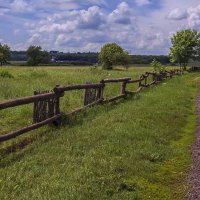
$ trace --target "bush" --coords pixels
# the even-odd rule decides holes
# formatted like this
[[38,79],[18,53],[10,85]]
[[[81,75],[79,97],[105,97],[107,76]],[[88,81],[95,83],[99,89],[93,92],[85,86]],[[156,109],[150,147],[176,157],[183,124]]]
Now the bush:
[[14,78],[14,77],[9,71],[3,70],[4,71],[0,71],[0,77],[7,78]]
[[153,67],[155,72],[160,72],[158,73],[165,71],[165,66],[163,65],[154,58],[150,65],[152,66],[150,67]]

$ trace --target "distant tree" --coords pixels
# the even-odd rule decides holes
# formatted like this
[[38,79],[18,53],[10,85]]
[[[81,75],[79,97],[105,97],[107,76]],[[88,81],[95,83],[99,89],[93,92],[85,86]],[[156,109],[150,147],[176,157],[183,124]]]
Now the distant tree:
[[2,67],[3,64],[3,53],[0,53],[0,61]]
[[42,51],[42,48],[39,46],[30,46],[27,50],[27,54],[29,58],[28,59],[28,65],[32,65],[35,66],[39,64],[48,64],[50,60],[50,58],[51,58],[49,53],[46,51]]
[[177,32],[176,34],[172,36],[171,41],[172,42],[172,46],[170,49],[170,54],[171,62],[176,63],[176,62],[179,63],[180,67],[184,69],[186,69],[186,67],[188,64],[189,59],[197,59],[198,57],[199,50],[200,46],[200,36],[197,31],[189,29],[185,29],[187,30],[182,30]]
[[39,46],[30,46],[27,50],[27,54],[29,58],[28,59],[28,63],[29,65],[33,65],[34,66],[39,64],[40,63],[41,53],[42,48]]
[[118,64],[126,66],[127,65],[130,63],[130,57],[128,53],[129,52],[124,51],[122,47],[121,47],[115,43],[110,43],[106,44],[102,47],[100,52],[99,55],[99,61],[101,62],[103,69],[112,69],[113,65],[117,65]]
[[1,66],[6,63],[7,63],[7,62],[10,57],[10,47],[9,46],[5,44],[3,46],[0,42],[0,60]]
[[48,64],[50,62],[51,56],[49,53],[49,52],[46,51],[42,51],[41,54],[41,58],[40,63],[43,64]]

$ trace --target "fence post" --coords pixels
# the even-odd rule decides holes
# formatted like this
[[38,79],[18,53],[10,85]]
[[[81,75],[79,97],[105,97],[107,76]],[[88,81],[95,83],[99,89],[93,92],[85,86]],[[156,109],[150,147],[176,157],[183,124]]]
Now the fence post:
[[102,83],[102,87],[98,89],[98,91],[97,95],[102,101],[100,102],[103,102],[104,98],[104,92],[105,84],[104,80],[101,80],[100,83]]
[[[141,80],[138,82],[138,85],[139,89],[142,85],[141,81],[142,82]],[[139,76],[139,79],[141,79],[143,78],[143,75]]]
[[124,94],[126,98],[127,95],[126,89],[127,81],[123,81],[121,85],[121,93],[123,96]]
[[97,89],[97,91],[96,100],[100,100],[100,98],[103,102],[103,88],[104,86],[100,87]]
[[148,76],[147,75],[149,74],[145,73],[145,88],[147,85],[147,80]]
[[[33,123],[36,123],[37,121],[37,115],[36,117],[37,113],[36,111],[37,107],[37,101],[34,101],[33,115]],[[37,91],[34,91],[34,95],[37,95]]]
[[[64,96],[64,92],[60,92],[60,91],[56,89],[61,85],[56,85],[56,86],[53,90],[56,96],[55,109],[55,115],[61,114],[60,109],[60,97]],[[56,126],[57,126],[61,125],[61,117],[59,118],[55,121],[52,123]]]

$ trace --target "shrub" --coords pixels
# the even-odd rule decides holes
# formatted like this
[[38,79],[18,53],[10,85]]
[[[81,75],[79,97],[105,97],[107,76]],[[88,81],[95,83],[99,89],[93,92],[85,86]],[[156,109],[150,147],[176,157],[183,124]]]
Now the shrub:
[[153,67],[155,72],[163,72],[165,70],[165,66],[163,65],[154,58],[150,65],[152,66],[150,67]]
[[14,77],[9,71],[3,70],[4,71],[0,71],[0,77],[7,78],[14,78]]

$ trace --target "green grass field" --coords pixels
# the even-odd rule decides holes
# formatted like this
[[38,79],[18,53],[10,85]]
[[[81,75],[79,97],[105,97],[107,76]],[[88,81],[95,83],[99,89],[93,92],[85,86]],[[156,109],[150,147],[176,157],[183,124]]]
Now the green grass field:
[[[92,108],[69,119],[65,119],[65,124],[59,128],[49,126],[33,131],[13,140],[0,144],[1,159],[0,164],[0,199],[67,199],[71,200],[104,199],[123,199],[143,200],[150,199],[154,200],[163,199],[169,200],[178,199],[183,199],[187,189],[187,172],[191,164],[190,148],[193,141],[196,123],[196,111],[195,102],[197,91],[197,84],[200,78],[200,74],[186,74],[145,90],[141,93],[118,102]],[[142,67],[125,70],[118,69],[111,71],[103,71],[99,69],[79,68],[20,68],[8,67],[0,70],[7,70],[12,74],[13,78],[0,77],[0,100],[32,95],[34,90],[41,89],[51,89],[58,84],[62,85],[92,82],[99,82],[102,78],[127,77],[138,78],[139,75],[152,69]],[[1,111],[0,120],[1,134],[32,123],[32,106],[28,105]],[[82,106],[83,102],[83,91],[77,92],[68,92],[62,100],[62,111],[68,112],[74,108]],[[120,89],[118,84],[112,84],[106,88],[106,97],[118,94]]]

